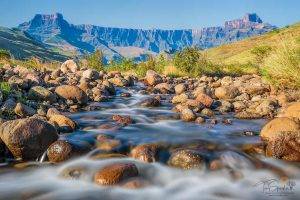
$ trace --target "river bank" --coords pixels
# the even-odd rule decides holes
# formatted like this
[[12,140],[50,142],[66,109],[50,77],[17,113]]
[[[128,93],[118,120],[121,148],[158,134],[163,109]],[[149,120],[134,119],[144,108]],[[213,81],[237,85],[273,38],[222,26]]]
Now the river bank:
[[[111,198],[128,198],[159,199],[163,198],[182,199],[197,199],[199,194],[205,193],[203,197],[216,198],[226,195],[230,198],[239,198],[252,199],[254,194],[257,198],[266,197],[259,186],[254,188],[255,184],[266,179],[292,180],[298,183],[299,170],[297,166],[300,158],[298,138],[299,120],[299,91],[279,91],[267,84],[258,75],[246,75],[239,77],[224,77],[174,78],[162,76],[153,71],[148,71],[146,77],[142,79],[130,75],[124,76],[118,72],[105,73],[89,69],[81,69],[72,61],[68,61],[55,71],[34,71],[20,66],[16,67],[5,66],[1,72],[2,80],[9,83],[9,94],[3,90],[2,117],[0,130],[1,144],[1,198],[71,199],[90,198],[96,199],[100,196]],[[297,197],[299,190],[295,187],[289,197]]]

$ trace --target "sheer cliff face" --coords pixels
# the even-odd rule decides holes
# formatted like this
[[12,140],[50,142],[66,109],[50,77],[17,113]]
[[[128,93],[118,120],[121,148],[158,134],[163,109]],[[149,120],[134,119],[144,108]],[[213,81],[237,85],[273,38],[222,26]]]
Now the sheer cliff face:
[[115,50],[124,47],[134,47],[143,49],[148,52],[157,53],[164,51],[174,52],[188,46],[194,45],[203,48],[208,48],[264,33],[274,29],[275,27],[269,24],[263,23],[261,19],[255,14],[247,14],[241,19],[225,22],[225,27],[213,27],[196,30],[161,30],[157,29],[147,30],[137,29],[115,28],[103,27],[91,25],[73,25],[68,23],[61,14],[45,15],[38,14],[30,21],[19,25],[20,29],[25,31],[37,40],[49,44],[64,48],[69,47],[81,52],[92,52],[96,49],[100,48],[104,51],[108,58],[114,58],[123,56],[119,52]]

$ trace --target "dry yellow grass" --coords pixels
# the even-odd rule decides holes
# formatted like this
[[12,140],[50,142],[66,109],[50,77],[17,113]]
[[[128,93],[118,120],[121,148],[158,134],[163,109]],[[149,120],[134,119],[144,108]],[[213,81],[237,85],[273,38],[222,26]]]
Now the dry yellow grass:
[[249,63],[254,63],[255,57],[251,52],[252,49],[258,46],[269,46],[273,49],[277,49],[281,47],[281,41],[291,42],[292,41],[299,40],[300,36],[300,23],[295,24],[289,27],[278,30],[273,31],[269,33],[263,35],[250,38],[230,44],[224,45],[206,50],[208,57],[215,62],[223,64],[241,64],[241,65]]

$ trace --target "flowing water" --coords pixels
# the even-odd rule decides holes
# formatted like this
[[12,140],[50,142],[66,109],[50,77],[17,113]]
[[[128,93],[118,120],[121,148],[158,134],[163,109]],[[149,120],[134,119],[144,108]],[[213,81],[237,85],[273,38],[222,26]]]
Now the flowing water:
[[[260,144],[261,142],[257,134],[249,135],[243,133],[248,132],[258,133],[266,120],[238,120],[229,115],[217,115],[216,117],[220,122],[224,118],[232,119],[232,125],[227,125],[220,123],[213,125],[208,122],[202,125],[178,121],[178,114],[171,111],[172,106],[169,102],[169,96],[162,97],[162,106],[155,108],[144,108],[138,105],[144,99],[149,96],[139,93],[143,85],[138,86],[125,90],[133,95],[129,98],[121,97],[120,93],[125,89],[118,89],[118,95],[108,102],[94,103],[89,106],[101,109],[97,111],[84,112],[69,115],[79,124],[80,129],[73,133],[60,136],[77,145],[93,145],[96,135],[100,133],[111,135],[129,145],[134,145],[148,143],[158,143],[176,147],[211,144],[221,154],[220,159],[228,167],[217,171],[211,171],[205,168],[200,170],[182,170],[170,167],[162,163],[143,163],[130,158],[92,159],[90,158],[98,152],[94,150],[84,155],[58,165],[50,165],[41,158],[39,162],[25,163],[16,165],[4,164],[0,169],[0,199],[179,199],[265,199],[299,199],[300,195],[299,168],[293,164],[244,153],[241,149],[245,146]],[[137,165],[140,175],[151,183],[148,187],[134,190],[120,187],[103,187],[93,184],[93,174],[102,167],[111,163],[132,161]],[[136,123],[127,126],[108,129],[103,128],[102,124],[112,124],[111,116],[117,114],[131,116]],[[73,169],[80,171],[80,175],[75,179],[66,178],[65,173]]]

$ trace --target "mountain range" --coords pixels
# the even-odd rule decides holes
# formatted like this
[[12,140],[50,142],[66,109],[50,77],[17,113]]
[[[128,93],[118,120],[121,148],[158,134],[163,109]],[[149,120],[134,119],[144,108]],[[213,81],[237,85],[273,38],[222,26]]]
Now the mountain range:
[[71,52],[75,54],[93,53],[96,49],[101,49],[104,53],[107,59],[115,59],[123,57],[132,58],[139,60],[144,59],[146,54],[151,54],[155,55],[164,52],[172,53],[189,46],[196,46],[203,49],[209,48],[236,41],[249,37],[262,34],[277,28],[269,23],[264,23],[257,14],[246,14],[243,18],[225,22],[224,26],[204,28],[180,30],[172,30],[150,29],[146,30],[140,29],[118,28],[104,27],[84,24],[82,25],[74,25],[65,20],[62,14],[57,13],[48,15],[40,14],[35,15],[33,19],[28,22],[24,22],[17,27],[23,31],[36,41],[60,50],[60,52]]

